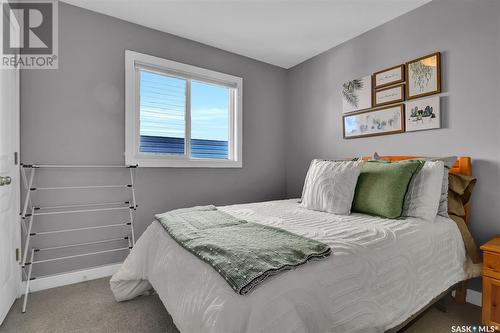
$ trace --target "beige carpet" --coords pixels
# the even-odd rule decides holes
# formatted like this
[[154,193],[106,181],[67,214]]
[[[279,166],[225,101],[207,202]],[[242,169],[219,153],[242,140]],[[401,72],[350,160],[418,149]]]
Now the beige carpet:
[[[18,299],[0,328],[1,333],[58,332],[132,332],[136,333],[149,332],[161,332],[178,333],[177,329],[157,296],[142,296],[131,301],[119,303],[115,302],[109,289],[108,278],[32,293],[29,299],[27,313],[21,314],[22,301]],[[407,333],[428,332],[437,333],[451,333],[451,325],[471,325],[480,323],[480,308],[469,304],[460,306],[450,302],[447,313],[440,312],[433,307],[403,331]]]

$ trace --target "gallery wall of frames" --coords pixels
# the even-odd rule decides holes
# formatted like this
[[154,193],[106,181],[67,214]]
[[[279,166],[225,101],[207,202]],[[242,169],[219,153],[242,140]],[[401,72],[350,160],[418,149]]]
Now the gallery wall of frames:
[[370,75],[346,82],[342,84],[343,137],[348,139],[441,128],[440,106],[441,80],[441,55],[439,51],[392,67],[380,70]]

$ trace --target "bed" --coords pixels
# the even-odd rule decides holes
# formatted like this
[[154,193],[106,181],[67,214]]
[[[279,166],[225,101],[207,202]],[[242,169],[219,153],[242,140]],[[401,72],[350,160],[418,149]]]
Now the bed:
[[[388,219],[353,213],[349,217],[308,210],[300,207],[298,199],[275,201],[218,207],[222,211],[239,218],[283,229],[328,244],[332,249],[332,255],[320,261],[307,263],[293,270],[273,277],[247,295],[237,295],[211,267],[185,250],[170,237],[158,222],[153,222],[142,235],[120,269],[109,282],[117,301],[129,300],[154,288],[181,332],[382,332],[398,327],[420,311],[445,291],[467,278],[464,268],[466,257],[463,241],[456,225],[451,219],[437,216],[435,223],[424,223],[416,219]],[[470,175],[470,158],[460,158],[451,172]],[[409,157],[384,157],[391,160]]]

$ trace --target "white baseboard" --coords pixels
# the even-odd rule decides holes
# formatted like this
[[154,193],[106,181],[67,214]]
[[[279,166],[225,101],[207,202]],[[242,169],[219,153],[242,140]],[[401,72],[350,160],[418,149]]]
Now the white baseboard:
[[[106,277],[113,275],[120,267],[121,263],[116,264],[104,265],[88,269],[73,271],[61,274],[38,278],[30,282],[30,292],[38,291],[58,287],[73,284],[90,280]],[[26,282],[23,282],[22,291],[24,292]]]
[[[466,302],[480,307],[482,306],[482,293],[471,289],[467,289],[466,298]],[[453,291],[452,294],[453,298],[455,295],[455,291]]]
[[482,293],[471,289],[467,289],[466,302],[469,303],[473,304],[477,306],[482,306]]

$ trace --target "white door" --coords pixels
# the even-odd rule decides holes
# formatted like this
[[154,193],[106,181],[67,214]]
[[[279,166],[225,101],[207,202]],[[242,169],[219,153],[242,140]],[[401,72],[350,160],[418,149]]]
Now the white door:
[[20,248],[20,227],[19,223],[20,197],[18,154],[19,150],[19,71],[12,69],[0,69],[0,324],[2,323],[12,304],[19,294],[21,275],[20,266],[16,259],[16,249]]

